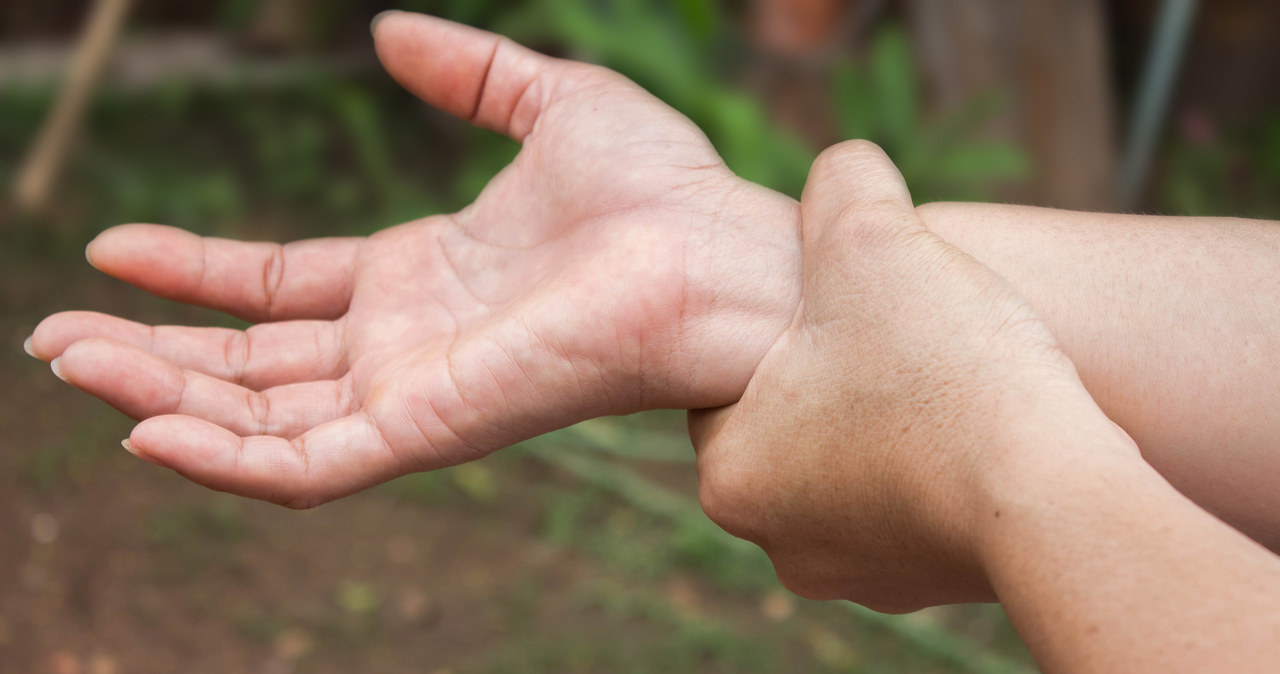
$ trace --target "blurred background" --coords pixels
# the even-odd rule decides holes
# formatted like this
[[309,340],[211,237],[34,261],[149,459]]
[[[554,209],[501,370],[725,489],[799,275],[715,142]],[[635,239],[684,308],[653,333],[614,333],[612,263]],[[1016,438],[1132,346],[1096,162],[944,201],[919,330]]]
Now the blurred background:
[[699,123],[737,173],[795,196],[817,151],[843,138],[871,137],[898,161],[918,201],[985,199],[1087,209],[1280,218],[1280,3],[1261,0],[1039,0],[661,0],[211,0],[194,4],[150,0],[8,0],[0,5],[0,282],[3,394],[0,422],[0,671],[105,674],[133,672],[1019,672],[1034,668],[997,606],[959,606],[888,618],[845,604],[800,601],[779,588],[762,553],[719,532],[697,509],[692,459],[680,412],[596,420],[535,440],[476,464],[406,478],[313,511],[293,512],[204,490],[119,450],[129,420],[62,384],[19,347],[41,317],[63,309],[95,309],[149,322],[240,326],[224,316],[144,296],[87,268],[82,247],[101,229],[124,222],[161,222],[220,236],[278,240],[370,231],[464,205],[519,150],[513,143],[446,118],[400,90],[375,63],[367,26],[375,12],[392,7],[433,13],[503,33],[548,53],[605,64],[629,76]]

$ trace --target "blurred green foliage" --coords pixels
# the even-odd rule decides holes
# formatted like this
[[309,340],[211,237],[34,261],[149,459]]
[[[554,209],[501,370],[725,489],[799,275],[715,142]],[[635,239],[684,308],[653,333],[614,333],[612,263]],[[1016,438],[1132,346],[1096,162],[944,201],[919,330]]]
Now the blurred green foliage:
[[657,3],[635,0],[613,0],[601,3],[584,0],[533,0],[495,25],[496,29],[524,42],[537,43],[552,41],[568,45],[574,57],[600,63],[621,72],[693,120],[705,132],[730,167],[745,178],[798,197],[815,150],[771,123],[764,103],[724,83],[729,79],[728,66],[738,60],[746,48],[729,28],[719,4],[703,0]]
[[[304,223],[306,234],[367,233],[398,222],[465,206],[520,149],[513,141],[438,118],[385,77],[338,74],[317,66],[267,86],[238,76],[200,84],[174,79],[141,90],[104,89],[96,100],[54,216],[76,230],[92,232],[125,221],[165,222],[200,232],[256,237],[280,235],[276,223]],[[497,30],[538,48],[604,64],[627,75],[703,127],[730,167],[746,178],[797,197],[816,149],[771,123],[766,103],[729,84],[749,50],[723,3],[710,0],[528,0],[524,2],[423,0],[400,2],[400,7],[430,12]],[[841,134],[880,141],[899,162],[918,199],[973,199],[993,180],[1022,178],[1029,170],[1026,157],[1013,147],[973,141],[973,130],[1000,102],[986,99],[942,120],[925,119],[906,36],[892,25],[878,32],[865,64],[846,59],[833,71],[831,85]],[[0,156],[20,157],[52,101],[51,86],[0,90]],[[218,16],[223,25],[242,25],[251,14],[251,3],[227,0]],[[13,165],[2,165],[0,180],[12,181]]]
[[833,87],[841,133],[844,138],[868,138],[882,145],[898,166],[918,203],[945,200],[977,200],[986,195],[993,183],[1023,179],[1029,176],[1032,168],[1029,157],[1018,147],[1007,143],[975,140],[979,125],[997,111],[1002,103],[997,95],[979,97],[938,120],[929,120],[923,114],[916,72],[906,34],[896,26],[887,26],[875,35],[868,63],[862,69],[847,60],[834,72]]
[[1163,212],[1180,215],[1222,216],[1227,215],[1280,220],[1280,111],[1258,121],[1212,132],[1212,138],[1191,138],[1186,134],[1176,135],[1167,146],[1164,165],[1155,190],[1156,205]]

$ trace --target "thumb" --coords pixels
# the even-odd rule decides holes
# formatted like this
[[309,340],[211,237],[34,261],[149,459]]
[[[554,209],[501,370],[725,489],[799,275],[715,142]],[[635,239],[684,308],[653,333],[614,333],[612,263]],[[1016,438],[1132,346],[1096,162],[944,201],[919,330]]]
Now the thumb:
[[537,53],[496,34],[438,18],[410,12],[391,10],[377,15],[372,26],[377,54],[387,71],[404,87],[426,102],[464,120],[520,140],[530,132],[543,108],[555,77],[564,71],[567,62]]
[[801,200],[805,319],[816,322],[855,320],[860,325],[874,324],[901,310],[905,301],[917,291],[927,293],[928,281],[943,260],[954,257],[949,246],[929,230],[919,218],[901,173],[879,147],[867,141],[849,141],[829,148],[814,161]]
[[[870,141],[854,140],[835,145],[822,152],[812,165],[801,200],[806,255],[811,253],[810,245],[823,249],[841,248],[855,253],[871,244],[884,243],[900,234],[922,229],[924,225],[915,215],[912,199],[900,172],[880,147]],[[854,237],[853,247],[839,246],[834,238]]]

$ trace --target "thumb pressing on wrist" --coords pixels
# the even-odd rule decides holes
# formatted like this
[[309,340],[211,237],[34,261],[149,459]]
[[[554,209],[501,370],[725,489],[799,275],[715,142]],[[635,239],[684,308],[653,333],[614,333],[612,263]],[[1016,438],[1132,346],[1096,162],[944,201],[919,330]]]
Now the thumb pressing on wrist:
[[912,199],[901,173],[880,147],[868,141],[854,140],[835,145],[823,152],[812,165],[801,200],[805,254],[847,254],[855,258],[868,247],[877,248],[894,245],[894,241],[928,230],[915,214]]
[[901,611],[938,603],[990,599],[990,589],[982,572],[977,520],[987,504],[984,486],[1046,429],[1039,422],[1087,407],[1088,397],[1048,330],[1005,279],[937,236],[917,217],[904,179],[881,149],[870,143],[856,140],[827,149],[814,163],[802,198],[803,292],[797,317],[759,365],[739,404],[692,418],[702,501],[710,517],[730,532],[762,545],[772,560],[783,584],[810,598],[847,598],[880,610]]

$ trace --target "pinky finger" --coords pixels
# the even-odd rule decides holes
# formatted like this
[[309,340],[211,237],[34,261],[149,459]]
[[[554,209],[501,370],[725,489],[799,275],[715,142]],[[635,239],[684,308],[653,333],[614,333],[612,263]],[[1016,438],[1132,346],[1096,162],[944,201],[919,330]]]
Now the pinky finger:
[[139,457],[170,469],[199,484],[218,490],[300,509],[313,507],[388,480],[411,470],[383,443],[380,431],[366,415],[355,414],[323,424],[292,440],[271,436],[241,436],[205,420],[183,415],[164,415],[145,420],[136,426],[126,442],[126,448]]

